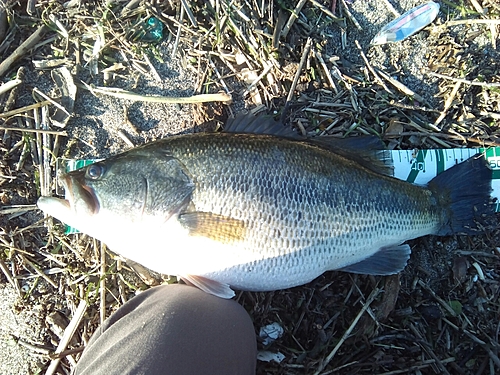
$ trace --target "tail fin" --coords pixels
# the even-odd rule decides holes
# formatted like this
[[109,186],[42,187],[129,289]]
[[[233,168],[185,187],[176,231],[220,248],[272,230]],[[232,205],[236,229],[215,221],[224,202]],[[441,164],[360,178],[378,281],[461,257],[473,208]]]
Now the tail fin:
[[438,235],[446,235],[462,233],[467,234],[473,234],[478,232],[477,223],[485,222],[485,219],[493,214],[491,194],[491,186],[492,172],[483,156],[474,156],[440,174],[428,183],[428,187],[446,212],[444,221]]

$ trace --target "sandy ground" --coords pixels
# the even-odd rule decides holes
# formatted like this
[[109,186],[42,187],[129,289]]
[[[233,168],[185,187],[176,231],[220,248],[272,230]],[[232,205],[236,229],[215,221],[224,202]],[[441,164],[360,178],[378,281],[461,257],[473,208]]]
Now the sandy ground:
[[23,303],[19,301],[15,289],[9,284],[0,284],[0,374],[5,375],[29,374],[36,373],[38,368],[39,359],[34,357],[31,350],[19,344],[19,341],[33,344],[43,342],[43,340],[38,341],[42,336],[43,325],[39,320],[39,313],[37,309],[28,309],[23,307]]

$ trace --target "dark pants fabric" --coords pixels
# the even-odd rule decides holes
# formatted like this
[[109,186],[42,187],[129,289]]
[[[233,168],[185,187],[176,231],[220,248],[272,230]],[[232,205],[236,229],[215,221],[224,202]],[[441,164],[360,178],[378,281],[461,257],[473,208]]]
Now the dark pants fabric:
[[130,300],[115,312],[92,337],[84,351],[75,371],[76,375],[174,374],[178,375],[209,374],[255,374],[256,358],[256,339],[253,324],[247,312],[235,301],[222,299],[206,293],[194,287],[183,285],[166,285],[149,289]]

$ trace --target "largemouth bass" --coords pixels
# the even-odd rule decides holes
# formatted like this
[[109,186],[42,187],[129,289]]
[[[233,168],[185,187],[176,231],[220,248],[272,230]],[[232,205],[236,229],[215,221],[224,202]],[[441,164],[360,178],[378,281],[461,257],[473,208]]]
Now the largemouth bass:
[[404,241],[430,234],[474,233],[475,220],[490,213],[491,171],[482,157],[470,159],[437,176],[426,187],[416,186],[374,171],[348,157],[349,152],[334,152],[327,141],[296,140],[267,134],[200,133],[166,138],[125,152],[61,176],[67,198],[41,197],[38,201],[39,208],[65,223],[106,243],[110,249],[157,272],[179,276],[210,293],[226,298],[234,296],[233,290],[268,291],[302,285],[330,270],[379,275],[398,274],[405,266],[412,250]]

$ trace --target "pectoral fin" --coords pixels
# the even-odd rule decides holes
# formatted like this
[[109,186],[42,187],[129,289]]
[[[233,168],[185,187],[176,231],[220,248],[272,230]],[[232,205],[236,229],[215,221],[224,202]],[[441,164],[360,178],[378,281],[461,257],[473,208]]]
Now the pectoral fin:
[[411,253],[411,249],[409,245],[406,244],[402,245],[395,245],[381,248],[379,251],[370,257],[360,262],[344,267],[338,270],[353,273],[375,275],[390,275],[398,273],[404,269]]
[[216,296],[225,299],[229,299],[235,296],[235,294],[228,284],[221,283],[217,281],[211,280],[201,276],[191,275],[181,275],[180,277],[187,283],[197,287],[205,292]]
[[222,243],[230,243],[234,241],[239,241],[244,239],[246,234],[246,227],[243,221],[208,212],[189,212],[179,215],[179,221],[184,227],[188,228],[191,235],[196,236],[203,236]]

